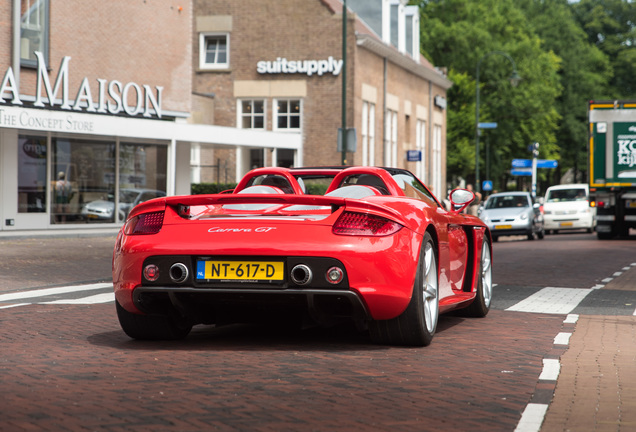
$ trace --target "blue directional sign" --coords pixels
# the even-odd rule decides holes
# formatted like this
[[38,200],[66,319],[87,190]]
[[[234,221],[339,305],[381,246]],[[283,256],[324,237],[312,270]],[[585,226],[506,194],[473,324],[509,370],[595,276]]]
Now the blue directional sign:
[[483,123],[482,122],[478,123],[478,128],[483,129],[492,129],[497,128],[498,124],[495,122],[487,122]]
[[532,160],[528,159],[513,159],[512,162],[512,167],[515,168],[528,168],[532,167]]
[[511,171],[512,176],[513,175],[524,176],[531,176],[532,174],[532,169],[530,168],[520,168],[514,169],[514,167]]
[[[512,168],[532,168],[532,159],[512,159]],[[537,168],[555,168],[558,166],[558,162],[555,160],[549,160],[537,159]]]
[[548,160],[538,159],[537,162],[537,168],[555,168],[559,165],[558,164],[556,160]]

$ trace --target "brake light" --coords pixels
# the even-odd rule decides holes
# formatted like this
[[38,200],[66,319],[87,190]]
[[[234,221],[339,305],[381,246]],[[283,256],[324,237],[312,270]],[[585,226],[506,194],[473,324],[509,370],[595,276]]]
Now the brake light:
[[163,211],[157,212],[141,214],[129,219],[126,223],[124,231],[126,235],[133,235],[156,234],[161,230],[164,216],[164,212]]
[[403,226],[386,218],[370,214],[349,212],[343,212],[335,223],[332,229],[333,233],[339,235],[379,236],[386,236],[391,235],[399,231]]

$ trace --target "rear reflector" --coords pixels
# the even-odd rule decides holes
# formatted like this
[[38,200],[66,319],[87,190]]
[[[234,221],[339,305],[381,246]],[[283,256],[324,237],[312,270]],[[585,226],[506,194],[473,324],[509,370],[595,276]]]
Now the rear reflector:
[[332,228],[333,233],[339,235],[379,236],[386,236],[391,235],[399,231],[403,226],[386,218],[370,214],[348,212],[344,212],[340,216]]
[[126,235],[133,235],[156,234],[161,230],[164,216],[164,212],[163,211],[157,212],[141,214],[134,217],[127,221],[124,231]]

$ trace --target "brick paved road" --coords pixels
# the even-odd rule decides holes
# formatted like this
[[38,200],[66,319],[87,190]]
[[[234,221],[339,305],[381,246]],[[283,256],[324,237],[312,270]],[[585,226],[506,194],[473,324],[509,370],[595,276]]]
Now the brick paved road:
[[8,431],[21,430],[195,431],[206,430],[237,431],[359,430],[372,431],[437,431],[441,430],[512,431],[534,390],[544,354],[551,348],[553,337],[562,325],[562,317],[494,311],[485,319],[467,319],[449,316],[441,318],[439,332],[431,346],[421,349],[380,347],[369,344],[361,335],[344,330],[306,330],[301,336],[273,334],[252,327],[196,328],[187,340],[171,343],[130,341],[119,328],[112,304],[85,306],[55,306],[36,305],[1,310],[3,336],[0,340],[0,387],[4,393],[0,410],[0,429]]

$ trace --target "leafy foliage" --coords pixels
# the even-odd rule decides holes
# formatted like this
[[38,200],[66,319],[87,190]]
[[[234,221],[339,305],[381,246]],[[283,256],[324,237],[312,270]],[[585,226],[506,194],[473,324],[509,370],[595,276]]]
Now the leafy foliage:
[[[540,159],[558,159],[560,171],[539,170],[545,185],[559,183],[561,175],[571,168],[578,174],[586,170],[587,119],[586,100],[604,98],[617,94],[613,85],[618,85],[620,77],[613,73],[607,52],[611,48],[617,57],[613,64],[625,81],[634,71],[636,55],[630,42],[634,35],[627,22],[636,22],[634,5],[625,0],[581,0],[577,4],[565,0],[421,0],[410,2],[421,7],[421,52],[436,65],[447,67],[454,86],[448,91],[448,180],[453,183],[460,178],[474,180],[475,162],[476,78],[479,70],[479,122],[498,122],[498,128],[481,131],[480,144],[480,180],[486,179],[487,170],[497,189],[503,189],[510,181],[511,160],[515,158],[531,158],[528,146],[536,141],[540,143]],[[507,84],[514,66],[523,79],[517,88]],[[486,146],[490,149],[488,156],[490,163],[486,166]]]

